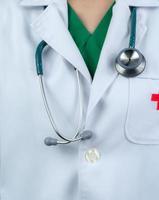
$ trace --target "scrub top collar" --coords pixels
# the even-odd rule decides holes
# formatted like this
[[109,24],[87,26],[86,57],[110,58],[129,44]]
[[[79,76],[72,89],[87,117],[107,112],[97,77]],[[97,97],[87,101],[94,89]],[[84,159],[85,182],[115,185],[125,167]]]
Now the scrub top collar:
[[68,4],[68,19],[69,25],[68,27],[71,34],[77,46],[80,51],[83,58],[86,64],[92,78],[93,78],[96,70],[102,47],[105,40],[110,23],[112,16],[112,10],[115,3],[113,3],[107,11],[93,32],[94,33],[89,32],[87,28],[85,26],[72,7]]
[[92,33],[88,31],[88,30],[83,23],[74,10],[68,3],[69,22],[69,28],[72,35],[74,39],[75,38],[77,46],[80,48],[82,48],[91,36],[92,37],[93,37],[97,43],[100,49],[101,47],[102,49],[103,42],[107,31],[109,26],[110,21],[112,14],[112,7],[113,7],[115,3],[113,3],[113,4],[104,15],[102,19],[100,21],[95,29]]

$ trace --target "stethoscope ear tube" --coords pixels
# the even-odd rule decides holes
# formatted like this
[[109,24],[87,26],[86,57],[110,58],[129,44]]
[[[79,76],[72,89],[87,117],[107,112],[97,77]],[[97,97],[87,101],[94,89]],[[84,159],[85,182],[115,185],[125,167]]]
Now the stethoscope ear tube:
[[77,130],[72,138],[69,138],[63,135],[57,127],[57,126],[51,112],[47,99],[45,92],[44,84],[43,79],[43,75],[41,74],[38,75],[39,79],[40,89],[41,87],[41,92],[45,108],[48,118],[55,134],[61,138],[61,140],[51,137],[46,137],[44,141],[44,143],[48,146],[54,146],[60,144],[67,144],[79,141],[82,141],[90,139],[92,136],[93,135],[91,131],[87,130],[84,130],[83,126],[82,128],[83,111],[82,107],[83,109],[81,94],[81,90],[80,83],[79,79],[78,70],[76,70],[78,87],[79,96],[79,100],[80,116],[78,122]]
[[[83,109],[82,103],[81,94],[81,89],[79,77],[78,70],[76,70],[77,78],[78,82],[77,80],[79,94],[80,104],[79,102],[80,111],[80,115],[78,127],[74,137],[70,138],[68,138],[63,135],[60,132],[57,127],[51,112],[47,99],[45,92],[45,90],[43,80],[43,61],[42,57],[43,51],[47,45],[48,44],[44,41],[41,41],[37,47],[35,55],[36,64],[36,68],[37,74],[39,78],[39,82],[42,96],[45,107],[46,112],[52,127],[54,131],[61,139],[62,140],[55,139],[57,138],[47,137],[45,138],[44,142],[47,146],[51,146],[59,144],[67,144],[73,142],[79,141],[81,140],[85,140],[89,139],[92,135],[93,134],[89,131],[82,131],[81,124],[82,124],[83,112],[82,107]],[[47,6],[44,7],[44,8],[45,9]]]
[[131,13],[131,19],[130,28],[131,30],[129,44],[129,48],[135,48],[136,44],[136,33],[137,19],[137,8],[135,7],[130,7]]

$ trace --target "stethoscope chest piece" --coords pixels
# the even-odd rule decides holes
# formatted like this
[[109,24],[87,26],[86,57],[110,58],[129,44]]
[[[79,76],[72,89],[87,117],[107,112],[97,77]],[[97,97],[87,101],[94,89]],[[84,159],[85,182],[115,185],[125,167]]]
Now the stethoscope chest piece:
[[126,77],[134,77],[140,74],[144,71],[146,65],[146,61],[145,58],[141,52],[135,48],[124,48],[119,54],[116,59],[116,69],[118,72],[120,74]]

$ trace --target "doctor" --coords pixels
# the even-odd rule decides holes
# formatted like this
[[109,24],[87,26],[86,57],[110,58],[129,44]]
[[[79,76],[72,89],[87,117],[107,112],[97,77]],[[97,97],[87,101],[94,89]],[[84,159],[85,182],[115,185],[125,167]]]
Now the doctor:
[[48,0],[4,0],[0,7],[0,66],[1,70],[0,77],[0,200],[159,200],[159,194],[159,64],[159,0],[128,0],[108,1],[102,6],[93,4],[102,10],[99,14],[96,9],[96,14],[101,19],[97,26],[97,20],[90,24],[91,12],[81,11],[80,7],[84,1]]

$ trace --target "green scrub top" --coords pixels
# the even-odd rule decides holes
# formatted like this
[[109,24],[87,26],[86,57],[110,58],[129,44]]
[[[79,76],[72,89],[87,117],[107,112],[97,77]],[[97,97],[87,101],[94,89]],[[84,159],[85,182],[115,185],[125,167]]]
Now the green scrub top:
[[93,33],[90,33],[85,26],[76,13],[70,5],[68,2],[68,24],[69,22],[68,28],[77,46],[78,47],[91,75],[92,78],[92,80],[95,73],[100,55],[103,44],[107,33],[112,16],[112,10],[114,3],[112,5],[106,13],[98,25]]

